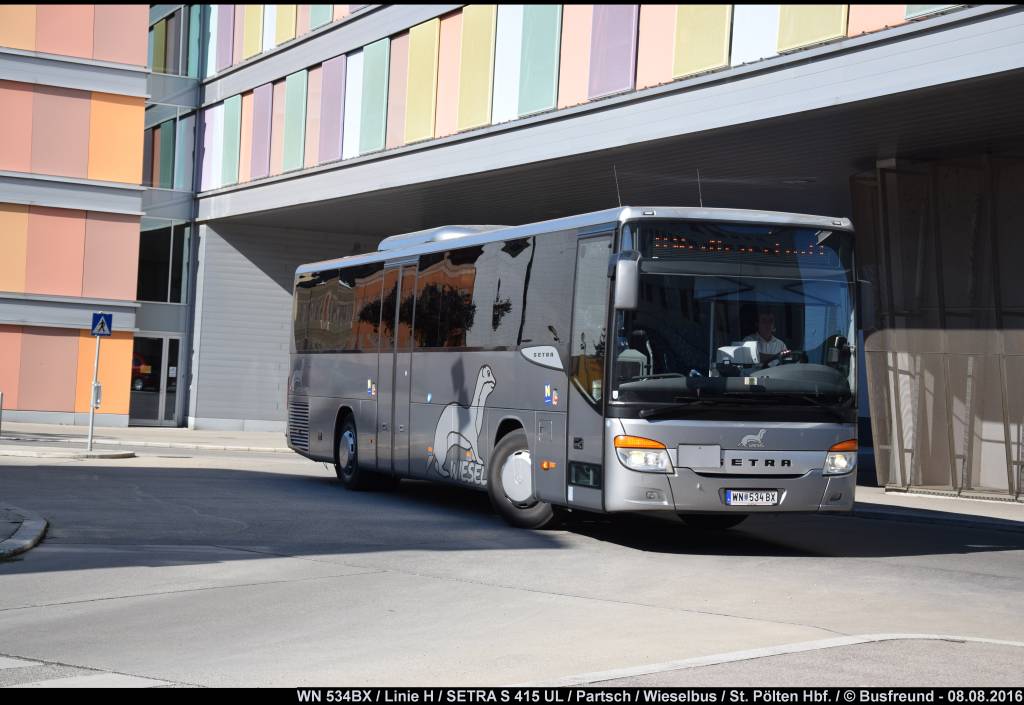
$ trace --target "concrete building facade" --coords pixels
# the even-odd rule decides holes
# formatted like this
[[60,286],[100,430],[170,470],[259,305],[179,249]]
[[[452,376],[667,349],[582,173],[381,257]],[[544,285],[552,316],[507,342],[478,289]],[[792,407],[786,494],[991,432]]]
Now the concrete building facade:
[[[879,481],[894,488],[1019,499],[1024,471],[1024,410],[1013,391],[1024,379],[1023,305],[1014,274],[1023,260],[1014,205],[1024,193],[1024,11],[1015,5],[150,5],[142,193],[133,353],[159,372],[129,394],[131,423],[185,424],[198,428],[283,429],[292,275],[297,264],[371,249],[387,235],[450,223],[523,223],[629,203],[759,208],[851,217],[858,230],[858,263],[865,286],[860,384],[864,440],[873,439]],[[83,297],[60,288],[47,295]]]

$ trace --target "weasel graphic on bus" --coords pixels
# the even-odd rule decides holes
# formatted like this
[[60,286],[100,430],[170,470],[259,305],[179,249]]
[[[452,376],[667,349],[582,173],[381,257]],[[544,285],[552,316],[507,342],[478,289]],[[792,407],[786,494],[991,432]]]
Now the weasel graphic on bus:
[[442,412],[435,428],[430,465],[439,475],[463,480],[482,485],[486,483],[483,460],[479,454],[479,439],[483,424],[483,409],[490,394],[494,391],[496,384],[491,367],[484,364],[479,370],[472,401],[468,409],[469,424],[460,423],[460,409],[466,409],[456,402],[448,404]]
[[764,447],[764,437],[767,429],[761,428],[757,434],[752,434],[744,436],[741,440],[739,444],[741,447],[750,448],[760,448]]

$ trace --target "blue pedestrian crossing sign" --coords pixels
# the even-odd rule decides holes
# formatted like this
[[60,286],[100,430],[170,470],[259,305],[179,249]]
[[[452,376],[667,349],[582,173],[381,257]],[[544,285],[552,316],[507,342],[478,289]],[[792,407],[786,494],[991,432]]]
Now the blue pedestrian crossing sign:
[[112,313],[92,313],[92,327],[91,334],[94,336],[110,336],[112,332]]

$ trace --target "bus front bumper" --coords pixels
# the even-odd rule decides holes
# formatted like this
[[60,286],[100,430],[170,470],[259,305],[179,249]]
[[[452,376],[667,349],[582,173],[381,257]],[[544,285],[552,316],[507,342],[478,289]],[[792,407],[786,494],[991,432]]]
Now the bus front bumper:
[[[768,513],[789,512],[850,511],[853,507],[857,472],[850,472],[843,475],[824,475],[821,469],[814,469],[796,478],[767,476],[747,477],[710,476],[698,474],[687,468],[675,468],[670,475],[636,472],[620,466],[609,469],[605,494],[605,510],[610,512],[619,511],[665,511],[705,513]],[[777,490],[778,504],[763,506],[732,506],[726,503],[726,490]]]

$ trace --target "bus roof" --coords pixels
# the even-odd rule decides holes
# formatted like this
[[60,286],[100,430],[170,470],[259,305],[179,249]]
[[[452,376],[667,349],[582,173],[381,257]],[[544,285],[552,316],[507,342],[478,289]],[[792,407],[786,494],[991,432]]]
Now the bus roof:
[[296,275],[336,268],[392,260],[401,260],[424,254],[451,249],[456,239],[458,246],[470,246],[572,229],[597,229],[606,225],[615,225],[629,221],[670,219],[806,227],[825,229],[853,231],[852,223],[845,218],[756,210],[688,207],[634,207],[627,206],[515,226],[485,225],[461,225],[445,226],[388,237],[380,242],[377,251],[301,265],[296,269]]

